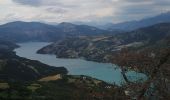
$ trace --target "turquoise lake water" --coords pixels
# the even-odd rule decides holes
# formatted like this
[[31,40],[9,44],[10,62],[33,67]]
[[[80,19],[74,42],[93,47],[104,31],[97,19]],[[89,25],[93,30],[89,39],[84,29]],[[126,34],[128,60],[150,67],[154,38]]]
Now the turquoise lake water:
[[[36,54],[36,51],[45,46],[49,44],[50,43],[42,42],[29,42],[25,43],[21,43],[17,44],[21,46],[22,47],[15,49],[16,54],[21,57],[23,57],[34,60],[37,60],[41,62],[49,65],[58,67],[62,66],[66,68],[70,72],[67,74],[76,75],[85,75],[105,81],[105,82],[114,83],[118,85],[122,84],[124,81],[122,76],[121,73],[120,69],[116,65],[108,63],[100,63],[91,61],[87,61],[82,59],[66,59],[56,58],[56,56],[54,55],[48,55]],[[129,71],[127,74],[128,78],[134,81],[138,80],[139,79],[146,79],[146,75],[132,71]]]

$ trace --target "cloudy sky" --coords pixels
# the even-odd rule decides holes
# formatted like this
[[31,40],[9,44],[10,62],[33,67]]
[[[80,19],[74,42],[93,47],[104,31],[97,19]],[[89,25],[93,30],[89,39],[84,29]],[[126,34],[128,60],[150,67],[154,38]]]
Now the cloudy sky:
[[165,12],[170,11],[170,0],[0,0],[0,24],[2,24],[8,22],[21,20],[19,21],[31,21],[52,22],[57,22],[55,23],[64,22],[73,22],[77,21],[92,22],[111,22],[115,23],[132,20],[138,20],[147,17],[156,15]]

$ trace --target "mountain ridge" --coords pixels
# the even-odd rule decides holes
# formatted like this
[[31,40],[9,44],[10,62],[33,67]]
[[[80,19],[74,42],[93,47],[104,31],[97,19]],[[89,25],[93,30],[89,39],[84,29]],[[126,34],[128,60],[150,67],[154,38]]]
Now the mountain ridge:
[[123,22],[116,24],[108,24],[108,25],[107,29],[109,30],[113,30],[117,29],[119,30],[130,31],[135,30],[139,28],[150,26],[155,24],[167,22],[170,22],[170,12],[165,12],[167,13],[163,13],[152,17],[144,18],[140,20],[129,21],[127,22]]
[[53,41],[58,39],[63,38],[70,35],[76,36],[81,35],[100,35],[107,32],[106,30],[102,30],[91,26],[83,25],[77,25],[69,23],[64,22],[59,24],[60,25],[55,26],[42,23],[38,22],[27,22],[18,21],[14,22],[11,22],[6,24],[0,25],[0,38],[7,39],[5,40],[10,40],[16,42],[20,42],[33,41],[37,40],[38,41]]

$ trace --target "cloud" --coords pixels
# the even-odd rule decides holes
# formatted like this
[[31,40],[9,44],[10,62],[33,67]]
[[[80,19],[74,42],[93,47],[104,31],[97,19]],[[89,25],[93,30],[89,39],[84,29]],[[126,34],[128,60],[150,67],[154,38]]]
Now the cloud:
[[8,21],[14,19],[18,19],[26,21],[36,21],[55,22],[70,21],[68,22],[77,21],[88,21],[109,22],[115,22],[113,23],[119,22],[133,20],[138,20],[149,16],[153,16],[170,10],[170,1],[168,0],[4,0],[0,5],[3,9],[0,9],[1,16],[0,17],[0,21],[3,22]]
[[42,4],[42,0],[12,0],[13,2],[24,5],[36,6],[40,6]]
[[[75,7],[76,5],[71,4],[73,5],[69,4],[68,4],[64,2],[62,2],[62,0],[11,0],[14,2],[21,5],[27,5],[35,7],[48,6],[56,6],[69,8],[70,7]],[[64,1],[66,0],[63,0]]]
[[68,12],[69,11],[63,8],[53,7],[49,7],[44,10],[48,11],[46,12],[57,13],[63,14]]
[[166,7],[164,6],[170,6],[170,1],[168,0],[155,0],[154,5]]

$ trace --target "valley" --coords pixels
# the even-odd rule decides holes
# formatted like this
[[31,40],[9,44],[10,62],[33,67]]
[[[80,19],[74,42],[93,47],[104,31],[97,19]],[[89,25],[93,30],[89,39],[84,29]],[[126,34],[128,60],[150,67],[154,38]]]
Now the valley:
[[[13,50],[19,47],[18,45],[15,44],[10,42],[5,41],[1,41],[0,44],[0,95],[0,99],[3,100],[35,100],[39,99],[42,100],[46,99],[45,100],[49,99],[52,100],[59,99],[63,99],[64,95],[64,99],[68,99],[72,100],[79,99],[85,99],[102,98],[111,99],[115,96],[111,93],[116,93],[115,95],[119,94],[119,96],[121,92],[121,96],[116,97],[119,98],[127,98],[124,95],[123,91],[117,85],[109,84],[103,81],[86,76],[80,75],[67,75],[68,71],[66,68],[62,67],[54,67],[40,62],[35,60],[31,60],[21,57],[17,56],[15,52]],[[32,53],[31,49],[29,53]],[[24,54],[25,54],[29,52],[24,52]],[[21,46],[20,46],[21,49],[23,47]]]
[[170,33],[169,12],[157,16],[148,18],[142,20],[136,21],[125,22],[102,27],[93,26],[82,24],[74,24],[70,22],[62,22],[55,25],[50,25],[49,23],[37,22],[29,22],[19,21],[9,22],[0,26],[0,100],[76,100],[129,100],[133,99],[138,100],[169,100],[170,96],[170,40]]

